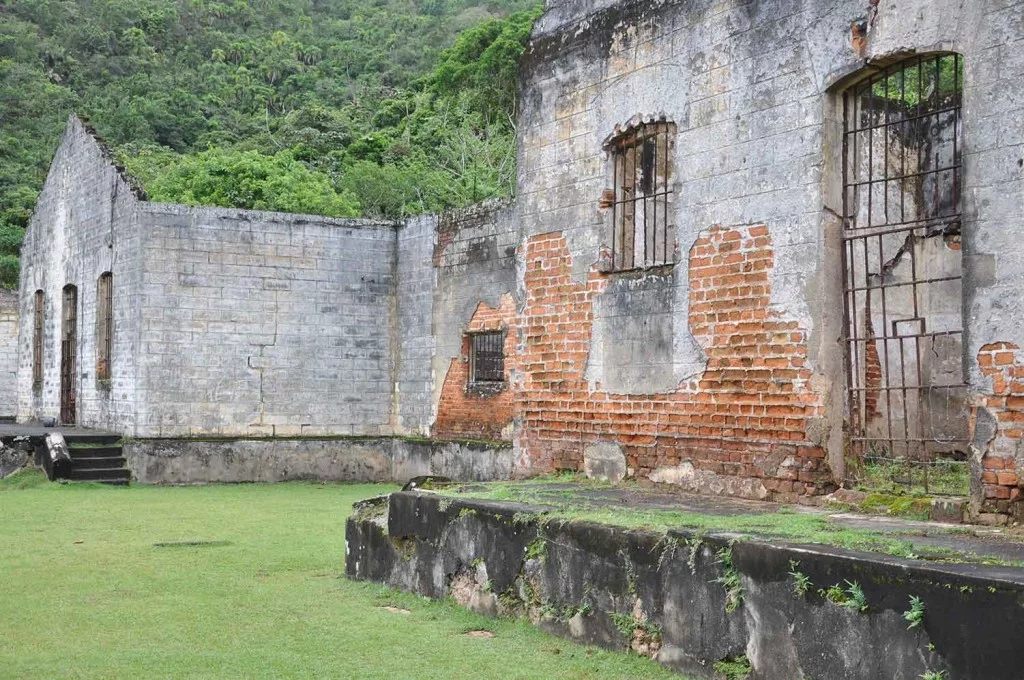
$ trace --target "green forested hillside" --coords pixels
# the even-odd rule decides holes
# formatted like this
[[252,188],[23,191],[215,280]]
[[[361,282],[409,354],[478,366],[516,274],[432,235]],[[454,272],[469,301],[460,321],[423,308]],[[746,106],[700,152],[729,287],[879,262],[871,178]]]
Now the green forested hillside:
[[68,112],[86,115],[132,174],[140,179],[152,200],[347,215],[395,216],[444,208],[511,192],[515,172],[512,128],[516,107],[516,66],[537,11],[532,0],[0,0],[0,284],[17,282],[17,247]]

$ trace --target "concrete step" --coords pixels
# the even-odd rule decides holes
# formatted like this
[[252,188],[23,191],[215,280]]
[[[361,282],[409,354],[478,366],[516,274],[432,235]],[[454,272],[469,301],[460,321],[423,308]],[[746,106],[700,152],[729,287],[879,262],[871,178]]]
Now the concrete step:
[[121,482],[127,484],[130,480],[131,473],[128,469],[120,468],[89,468],[74,466],[68,476],[68,480],[77,481],[106,482]]
[[82,460],[94,458],[98,458],[121,457],[123,452],[121,446],[103,446],[91,447],[69,446],[69,455],[74,460]]
[[125,459],[121,456],[78,458],[72,455],[72,463],[73,469],[112,469],[125,468]]
[[86,446],[111,445],[119,444],[121,437],[115,434],[71,434],[64,432],[64,438],[69,448],[75,448],[76,445]]

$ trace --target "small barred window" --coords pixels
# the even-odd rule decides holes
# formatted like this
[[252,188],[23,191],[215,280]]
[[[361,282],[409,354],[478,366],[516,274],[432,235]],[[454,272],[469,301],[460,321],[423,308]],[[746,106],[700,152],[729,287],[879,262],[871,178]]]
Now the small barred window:
[[504,334],[501,330],[496,332],[487,332],[475,333],[470,336],[471,345],[470,364],[470,382],[475,383],[500,382],[505,381],[504,372]]
[[618,271],[663,265],[671,262],[674,248],[673,222],[671,216],[671,152],[674,147],[675,125],[662,120],[642,124],[628,129],[611,140],[606,146],[611,156],[614,193],[611,203],[613,227],[612,240],[612,268]]

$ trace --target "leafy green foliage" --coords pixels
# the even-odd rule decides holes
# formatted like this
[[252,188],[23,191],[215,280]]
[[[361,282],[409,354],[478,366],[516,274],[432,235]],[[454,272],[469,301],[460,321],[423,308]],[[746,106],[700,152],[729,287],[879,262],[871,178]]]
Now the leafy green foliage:
[[793,590],[796,595],[800,597],[805,596],[813,584],[808,576],[799,570],[800,561],[795,560],[789,560],[790,570],[788,573],[793,579]]
[[[349,191],[336,189],[326,174],[309,169],[286,150],[271,156],[252,151],[212,148],[196,155],[183,156],[165,172],[157,173],[147,186],[150,199],[157,201],[293,212],[306,212],[337,217],[351,217],[359,214],[358,201]],[[127,166],[130,170],[143,157],[136,157]],[[139,174],[152,172],[147,169]]]
[[831,586],[826,590],[819,590],[819,592],[825,599],[834,604],[854,610],[863,613],[867,612],[868,606],[865,594],[859,583],[847,580],[845,589],[841,584],[835,584]]
[[923,623],[925,611],[925,605],[921,598],[916,596],[910,596],[910,608],[903,613],[903,617],[908,623],[908,630],[918,627]]
[[746,655],[741,655],[733,659],[725,659],[715,662],[714,667],[715,672],[721,674],[727,680],[745,680],[752,672],[752,665]]
[[743,590],[739,575],[732,562],[732,547],[720,549],[716,554],[722,569],[722,575],[713,581],[723,586],[726,594],[726,602],[725,609],[726,613],[733,613],[743,603]]
[[97,3],[90,0],[12,0],[0,9],[0,285],[13,285],[17,278],[17,249],[68,113],[83,113],[155,200],[326,214],[395,217],[447,208],[512,193],[515,178],[514,121],[517,111],[516,69],[537,12],[535,0],[220,0],[123,0]]

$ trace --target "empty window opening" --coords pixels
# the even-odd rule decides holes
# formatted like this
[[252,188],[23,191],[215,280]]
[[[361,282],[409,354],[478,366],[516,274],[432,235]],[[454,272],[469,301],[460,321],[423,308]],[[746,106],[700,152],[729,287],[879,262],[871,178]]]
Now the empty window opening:
[[470,355],[470,383],[491,383],[504,381],[504,331],[483,332],[470,335],[471,350]]
[[968,403],[962,366],[961,215],[962,146],[961,127],[963,64],[960,55],[946,54],[911,58],[881,69],[844,93],[843,155],[844,215],[843,246],[846,362],[852,450],[856,461],[897,467],[910,484],[923,483],[931,492],[960,491],[938,488],[934,465],[962,457],[968,438]]
[[34,295],[34,316],[32,350],[33,389],[39,392],[43,383],[43,351],[45,295],[42,290],[37,290]]
[[612,236],[612,261],[614,270],[625,270],[669,264],[674,248],[673,224],[670,216],[671,198],[671,152],[674,147],[675,125],[665,121],[655,121],[632,128],[611,140],[606,146],[611,156],[614,193],[612,204],[613,231]]
[[99,278],[97,284],[96,347],[96,380],[107,381],[111,380],[111,361],[113,328],[112,285],[112,276],[111,272],[105,272]]

